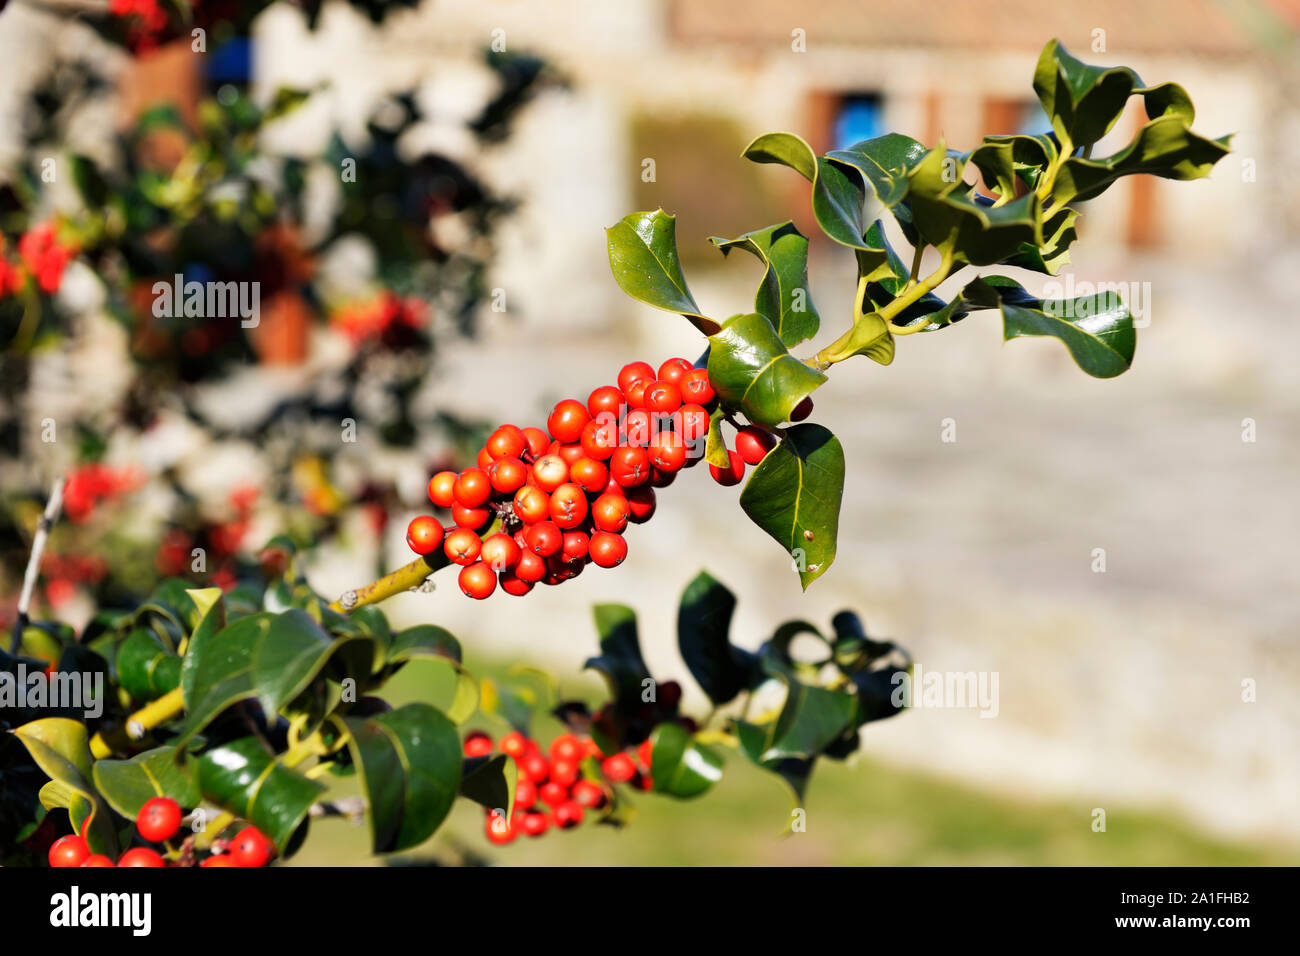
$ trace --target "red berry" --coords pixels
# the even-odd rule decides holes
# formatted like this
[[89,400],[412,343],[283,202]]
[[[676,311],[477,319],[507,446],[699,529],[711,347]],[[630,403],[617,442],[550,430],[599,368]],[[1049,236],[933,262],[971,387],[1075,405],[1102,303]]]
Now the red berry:
[[608,482],[609,474],[608,468],[603,462],[584,456],[570,465],[570,480],[587,492],[593,494],[601,493]]
[[573,786],[571,792],[572,798],[579,804],[588,809],[599,809],[605,805],[607,798],[604,790],[599,784],[589,780],[579,780]]
[[274,850],[273,844],[255,827],[249,826],[240,831],[230,845],[229,852],[233,864],[243,867],[260,867],[268,862]]
[[625,438],[624,444],[639,447],[647,447],[655,431],[655,423],[654,418],[650,411],[639,407],[629,412],[624,419],[623,430]]
[[710,423],[710,415],[703,407],[697,404],[684,404],[673,416],[673,426],[685,442],[692,443],[699,439],[707,437]]
[[507,845],[516,838],[517,834],[512,821],[508,821],[503,815],[495,811],[490,811],[487,817],[485,831],[489,840],[496,845]]
[[566,530],[576,528],[587,517],[588,505],[585,493],[579,485],[568,482],[556,488],[551,497],[550,506],[551,519],[560,528]]
[[539,753],[527,753],[521,758],[517,760],[518,768],[521,775],[539,788],[547,780],[550,770],[550,762],[545,756]]
[[587,556],[589,551],[589,535],[582,531],[572,530],[564,532],[562,547],[559,553],[565,562],[583,561]]
[[554,438],[564,443],[578,442],[583,428],[592,417],[586,406],[574,399],[567,399],[558,403],[548,419],[547,428]]
[[650,461],[654,468],[666,473],[676,472],[684,466],[687,458],[687,449],[682,437],[673,431],[664,431],[654,436],[648,449]]
[[546,573],[546,565],[544,559],[526,546],[521,552],[518,564],[514,568],[513,575],[521,582],[532,584],[542,579]]
[[514,425],[506,424],[496,429],[489,438],[485,446],[490,456],[495,460],[510,458],[518,458],[524,454],[528,447],[527,441],[521,429]]
[[575,735],[570,733],[565,733],[556,737],[552,742],[549,749],[551,757],[556,760],[580,761],[585,754],[585,748]]
[[653,381],[656,375],[655,369],[647,363],[638,361],[627,364],[620,370],[617,380],[619,387],[625,394],[634,383],[640,381]]
[[653,412],[663,414],[670,414],[678,409],[682,402],[681,392],[677,385],[664,381],[656,381],[646,388],[644,398],[647,408]]
[[453,521],[457,527],[464,528],[474,531],[481,531],[492,521],[493,513],[489,508],[468,508],[458,502],[451,508]]
[[491,595],[495,589],[497,582],[496,576],[487,564],[480,560],[463,568],[458,575],[458,585],[466,596],[476,599],[484,599]]
[[653,515],[657,505],[655,493],[652,487],[647,485],[626,490],[630,513],[630,521],[635,524],[646,523]]
[[557,758],[552,761],[550,780],[563,788],[566,792],[580,779],[580,771],[576,759]]
[[512,507],[515,515],[526,524],[532,524],[546,519],[550,512],[550,504],[549,495],[536,485],[524,485],[515,494]]
[[443,471],[434,475],[429,481],[428,492],[431,502],[436,506],[448,509],[452,507],[455,502],[454,491],[454,485],[458,475],[451,471]]
[[538,798],[537,787],[529,780],[521,778],[517,780],[515,792],[515,809],[520,810],[527,810],[534,806]]
[[524,596],[533,589],[536,583],[519,578],[515,572],[511,571],[500,575],[499,582],[503,591],[512,596]]
[[447,535],[443,545],[445,555],[454,563],[462,566],[472,564],[477,560],[481,550],[481,539],[477,534],[467,528],[458,528]]
[[499,743],[500,750],[509,756],[517,759],[527,753],[527,739],[517,731],[512,731],[504,736]]
[[617,416],[625,399],[623,394],[619,389],[612,386],[601,386],[591,392],[587,404],[587,408],[593,420],[598,418],[602,412]]
[[633,409],[642,409],[646,407],[646,401],[645,397],[647,389],[653,384],[653,379],[638,380],[625,391],[628,406]]
[[79,865],[82,867],[89,867],[93,868],[112,867],[115,865],[109,857],[102,855],[96,854],[88,857]]
[[527,444],[527,457],[533,459],[542,456],[550,443],[550,437],[541,429],[533,427],[524,427],[522,433]]
[[465,757],[479,757],[486,756],[492,753],[494,749],[492,738],[483,731],[474,731],[466,736],[463,746]]
[[408,526],[406,538],[407,543],[413,552],[419,555],[426,555],[432,553],[443,541],[443,526],[434,517],[425,515],[414,518]]
[[670,358],[661,365],[658,371],[657,378],[662,381],[671,383],[679,386],[682,379],[693,370],[692,363],[683,358]]
[[758,465],[776,443],[776,439],[770,432],[752,425],[740,429],[735,437],[735,450],[748,465]]
[[571,829],[581,824],[584,816],[583,806],[574,800],[569,799],[557,806],[554,811],[554,818],[556,826],[562,829]]
[[579,460],[587,456],[580,443],[581,442],[569,443],[557,443],[554,444],[550,453],[560,456],[570,468]]
[[651,767],[653,746],[651,738],[648,738],[637,747],[637,758],[643,768],[648,771]]
[[619,445],[619,432],[617,419],[610,417],[588,422],[584,427],[580,440],[581,446],[587,457],[599,461],[607,461]]
[[544,834],[550,826],[550,817],[544,812],[530,812],[522,815],[521,826],[524,833],[530,837],[538,837]]
[[811,415],[813,408],[813,402],[810,396],[807,396],[798,403],[793,409],[790,414],[790,422],[797,422],[807,419]]
[[[650,486],[657,488],[661,488],[670,486],[676,478],[678,472],[664,472],[652,467],[652,473],[650,482]],[[686,462],[690,461],[689,457]]]
[[230,859],[230,854],[222,854],[220,855],[213,855],[206,858],[199,865],[202,867],[233,867],[237,865]]
[[724,486],[734,486],[742,480],[745,469],[745,462],[735,450],[728,450],[729,467],[724,469],[713,464],[709,466],[711,475],[718,484]]
[[620,535],[604,531],[598,531],[590,538],[589,553],[592,562],[603,568],[610,568],[618,566],[626,557],[628,551],[626,540]]
[[480,560],[484,562],[494,571],[498,573],[509,571],[517,565],[521,554],[521,548],[510,535],[499,532],[489,536],[483,541],[480,551]]
[[555,807],[569,799],[568,787],[554,780],[550,780],[540,786],[538,791],[541,801],[551,807]]
[[569,465],[561,456],[554,454],[547,454],[537,460],[532,467],[532,473],[533,479],[541,490],[549,494],[568,480]]
[[179,830],[183,814],[181,808],[176,801],[166,797],[154,797],[144,803],[137,816],[137,829],[143,839],[150,842],[159,843],[172,838]]
[[491,497],[492,487],[487,473],[481,468],[472,467],[462,471],[454,484],[453,491],[456,501],[466,508],[477,509],[486,503]]
[[513,457],[499,458],[491,464],[488,470],[489,479],[494,492],[501,495],[512,495],[519,489],[525,485],[529,475],[528,467],[524,465],[520,459]]
[[492,461],[492,457],[485,447],[478,452],[476,458],[476,466],[481,470],[486,470],[490,465]]
[[131,867],[164,867],[165,863],[162,857],[154,850],[143,847],[138,847],[126,851],[119,859],[116,864],[118,868]]
[[708,405],[715,397],[715,391],[709,380],[707,370],[702,368],[687,373],[678,384],[684,401],[702,406]]
[[607,778],[616,783],[623,783],[631,780],[636,776],[637,768],[634,759],[625,753],[617,753],[603,760],[602,771]]
[[86,840],[76,835],[68,835],[59,838],[49,847],[48,856],[50,867],[78,867],[91,855]]
[[625,446],[617,449],[611,460],[610,472],[615,481],[625,488],[635,487],[648,481],[650,472],[650,464],[648,455],[644,448],[630,447]]
[[600,495],[591,506],[592,522],[598,530],[613,533],[621,533],[627,525],[631,511],[628,500],[623,494],[614,494],[606,492]]
[[542,521],[530,527],[526,533],[526,539],[531,550],[536,554],[543,557],[547,557],[560,551],[563,545],[563,535],[558,526],[552,521]]

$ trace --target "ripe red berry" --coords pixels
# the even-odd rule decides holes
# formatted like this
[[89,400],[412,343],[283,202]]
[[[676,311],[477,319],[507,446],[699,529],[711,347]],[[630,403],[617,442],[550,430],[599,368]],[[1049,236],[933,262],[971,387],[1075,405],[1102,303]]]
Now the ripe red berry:
[[137,829],[141,837],[147,841],[157,843],[170,839],[177,833],[180,827],[183,814],[180,805],[174,800],[167,797],[154,797],[144,803],[137,815]]
[[625,391],[628,406],[633,409],[642,409],[646,407],[646,401],[645,397],[647,389],[653,384],[653,379],[638,380]]
[[496,575],[487,564],[480,560],[463,568],[458,575],[458,585],[466,596],[476,599],[484,599],[491,595],[495,589],[497,582]]
[[617,420],[612,417],[589,421],[584,427],[579,441],[586,456],[597,461],[607,461],[619,445],[619,432]]
[[487,472],[481,468],[472,467],[466,469],[461,472],[454,485],[453,491],[456,501],[466,508],[478,509],[491,498],[492,488]]
[[580,772],[577,760],[557,757],[553,760],[551,769],[550,780],[564,789],[566,793],[580,779]]
[[533,524],[547,518],[550,512],[550,504],[549,495],[536,485],[524,485],[515,494],[512,505],[514,513],[524,524]]
[[426,555],[432,553],[443,541],[443,527],[433,516],[417,516],[409,523],[406,538],[407,543],[411,550],[419,555]]
[[628,500],[624,495],[605,492],[596,499],[591,508],[593,524],[602,532],[621,533],[627,525],[631,511]]
[[243,867],[259,867],[265,865],[270,859],[274,849],[273,845],[257,828],[249,826],[240,831],[230,845],[229,853],[234,864]]
[[575,802],[587,809],[598,809],[604,806],[607,798],[604,789],[598,784],[590,780],[579,780],[572,786],[571,795]]
[[589,553],[592,562],[603,568],[610,568],[618,566],[627,557],[627,541],[620,535],[604,531],[598,531],[590,538]]
[[562,548],[559,553],[565,562],[580,562],[586,559],[589,549],[589,537],[587,533],[579,530],[564,531]]
[[811,415],[813,408],[813,402],[810,396],[805,396],[793,409],[790,414],[790,422],[797,422],[807,419]]
[[647,409],[639,408],[631,411],[626,415],[623,424],[624,444],[639,447],[644,447],[648,445],[655,431],[655,423],[653,415]]
[[541,836],[550,828],[550,817],[544,812],[529,812],[522,815],[521,822],[521,828],[527,836],[535,838]]
[[88,857],[79,865],[82,867],[101,868],[106,867],[114,867],[114,863],[109,857],[99,854],[95,854]]
[[505,845],[513,841],[517,835],[513,822],[508,820],[501,814],[495,811],[489,811],[485,827],[485,832],[489,840],[496,845]]
[[534,459],[543,455],[551,440],[544,430],[534,427],[524,427],[522,433],[527,444],[526,458]]
[[[116,864],[118,868],[131,867],[164,867],[165,863],[162,857],[154,850],[144,847],[136,847],[125,852],[119,859]],[[259,864],[236,864],[240,865],[261,865]]]
[[562,829],[571,829],[581,824],[584,816],[583,806],[574,800],[569,799],[557,806],[554,811],[554,819],[556,826]]
[[690,443],[707,436],[710,422],[710,414],[699,404],[684,404],[673,417],[673,426],[686,443]]
[[50,846],[48,852],[48,859],[51,867],[78,867],[91,855],[86,840],[80,836],[74,835],[67,835],[55,840]]
[[724,469],[713,464],[709,466],[711,475],[718,484],[724,486],[734,486],[742,480],[745,469],[745,462],[735,450],[728,450],[729,467]]
[[679,386],[682,379],[693,370],[692,364],[684,358],[670,358],[661,365],[658,371],[657,378],[662,381],[671,383]]
[[653,381],[656,375],[655,369],[647,363],[639,361],[627,364],[621,369],[617,378],[618,386],[625,394],[632,385],[639,381]]
[[[651,479],[649,485],[655,488],[661,488],[670,486],[676,478],[678,472],[667,472],[661,471],[657,468],[652,467]],[[684,461],[689,464],[690,459],[686,458]]]
[[552,521],[542,521],[530,527],[526,533],[526,538],[530,549],[536,554],[542,557],[547,557],[556,553],[561,550],[563,543],[563,535],[558,526]]
[[541,785],[538,791],[540,800],[548,806],[555,807],[569,799],[568,787],[554,780],[550,780]]
[[521,554],[521,548],[510,535],[499,532],[489,536],[483,541],[480,552],[480,560],[484,562],[495,572],[499,573],[509,571],[517,565]]
[[515,792],[515,808],[519,810],[527,810],[534,806],[538,798],[537,787],[529,780],[521,778],[517,780]]
[[623,783],[631,780],[637,775],[637,768],[634,760],[628,754],[619,752],[608,757],[602,762],[602,771],[607,778],[616,783]]
[[527,441],[521,429],[511,424],[505,424],[496,429],[489,438],[485,446],[490,456],[495,460],[499,460],[507,458],[518,458],[524,454],[528,446]]
[[480,731],[473,731],[467,735],[464,741],[463,748],[466,757],[479,757],[486,756],[492,753],[494,749],[493,740],[487,733]]
[[431,502],[436,506],[449,509],[455,503],[454,490],[454,485],[458,476],[456,472],[448,471],[443,471],[433,475],[429,482],[428,491]]
[[546,575],[546,568],[545,559],[535,553],[526,546],[521,552],[518,564],[514,568],[513,574],[519,581],[530,584],[540,581]]
[[581,436],[582,430],[592,416],[585,405],[573,399],[567,399],[557,403],[547,422],[547,429],[554,438],[564,443],[577,442]]
[[476,460],[476,466],[481,470],[486,470],[490,465],[493,459],[488,451],[485,447],[477,453]]
[[603,412],[617,416],[624,401],[624,395],[619,389],[612,386],[601,386],[591,392],[587,403],[587,407],[591,417],[595,420]]
[[770,432],[752,425],[740,428],[736,436],[735,443],[735,450],[748,465],[755,465],[759,464],[776,443],[776,438]]
[[489,508],[468,508],[458,502],[451,508],[453,521],[456,526],[474,531],[481,531],[492,521],[493,513]]
[[209,856],[200,863],[200,867],[233,867],[237,865],[230,859],[230,855],[228,854],[215,855]]
[[651,739],[648,738],[637,747],[636,754],[641,767],[648,771],[651,766],[652,760],[653,744]]
[[682,688],[679,682],[671,680],[663,682],[658,685],[657,701],[662,708],[669,711],[675,710],[682,697]]
[[568,482],[557,487],[551,496],[550,506],[551,520],[560,528],[566,530],[576,528],[587,517],[588,505],[585,493],[579,485]]
[[533,589],[536,583],[519,578],[513,570],[500,575],[499,584],[504,592],[513,596],[524,596]]
[[624,446],[616,450],[611,460],[610,472],[615,481],[625,488],[631,488],[645,483],[649,479],[650,469],[649,457],[644,448]]
[[555,761],[564,760],[576,762],[581,760],[585,754],[585,748],[581,741],[572,733],[562,733],[552,741],[549,750],[551,756]]
[[664,381],[656,381],[646,388],[644,398],[647,408],[653,412],[663,414],[670,414],[678,409],[682,402],[681,392],[677,385]]
[[537,460],[532,467],[533,478],[540,489],[549,494],[568,480],[569,465],[561,456],[553,454],[547,454]]
[[687,373],[678,384],[685,402],[706,406],[715,398],[715,391],[709,380],[707,370],[702,368]]
[[648,449],[649,459],[654,468],[666,473],[676,472],[684,466],[687,458],[687,449],[682,437],[673,431],[664,431],[654,436]]
[[499,745],[501,751],[509,756],[517,759],[525,754],[528,750],[528,741],[522,734],[516,731],[512,731],[501,738]]
[[549,453],[557,455],[563,459],[567,465],[571,468],[574,463],[587,456],[579,441],[574,443],[553,443]]
[[627,498],[629,505],[630,515],[629,520],[635,524],[641,524],[647,522],[653,515],[656,509],[657,501],[653,488],[648,485],[627,489]]
[[527,753],[517,760],[519,773],[526,779],[538,787],[547,781],[550,770],[550,761],[540,753]]
[[489,480],[494,491],[501,495],[512,495],[520,488],[525,485],[529,475],[528,467],[524,465],[520,459],[513,457],[506,457],[495,460],[488,470]]
[[481,540],[477,534],[467,528],[458,528],[447,535],[444,544],[444,554],[454,563],[462,566],[471,564],[477,560],[481,549]]
[[570,465],[570,480],[579,486],[586,492],[593,494],[599,494],[608,482],[609,474],[608,468],[603,462],[584,456]]

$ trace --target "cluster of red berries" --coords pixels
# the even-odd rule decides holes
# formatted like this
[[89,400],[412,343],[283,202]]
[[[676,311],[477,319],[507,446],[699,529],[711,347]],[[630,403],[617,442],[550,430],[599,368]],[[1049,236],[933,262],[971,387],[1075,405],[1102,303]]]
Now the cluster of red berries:
[[46,553],[41,560],[41,575],[44,585],[46,597],[51,607],[58,608],[73,598],[82,584],[95,585],[108,574],[108,563],[100,555],[71,553],[62,555]]
[[[65,268],[77,252],[73,246],[61,242],[52,223],[42,223],[31,228],[18,239],[18,251],[22,265],[11,263],[0,255],[0,298],[18,293],[22,288],[28,275],[34,277],[41,290],[48,294],[58,292]],[[4,245],[0,243],[0,253]]]
[[[50,867],[162,867],[168,865],[160,853],[149,847],[134,847],[123,853],[116,862],[101,854],[92,854],[87,842],[84,822],[81,834],[64,836],[54,841],[48,849]],[[166,797],[156,797],[146,801],[137,815],[136,828],[141,838],[150,843],[161,844],[175,837],[181,828],[183,814],[178,802]],[[242,829],[228,845],[225,852],[207,857],[200,866],[235,866],[256,867],[264,865],[270,860],[274,850],[273,844],[254,827],[249,826]]]
[[372,340],[393,348],[399,348],[414,341],[414,332],[424,327],[428,321],[428,306],[424,301],[413,297],[401,298],[389,289],[372,299],[338,308],[331,315],[330,322],[356,346]]
[[75,469],[68,475],[63,494],[63,505],[69,519],[75,523],[82,523],[89,519],[100,502],[105,499],[125,494],[139,487],[143,480],[143,474],[134,468],[114,468],[105,464],[92,462]]
[[[545,754],[536,740],[512,731],[500,740],[499,751],[514,759],[518,771],[513,815],[508,821],[500,809],[486,810],[486,835],[495,845],[505,845],[516,839],[520,832],[530,837],[539,837],[552,828],[573,829],[582,823],[587,812],[603,809],[611,799],[610,785],[633,782],[642,789],[650,790],[651,784],[648,773],[649,741],[638,749],[636,758],[627,753],[604,755],[593,740],[566,733],[555,738]],[[475,730],[466,737],[463,750],[468,757],[488,757],[498,748],[488,734]],[[583,763],[590,759],[598,762],[603,780],[592,779],[583,773]]]
[[[655,489],[671,485],[678,471],[702,461],[715,394],[706,370],[674,357],[656,369],[644,362],[632,362],[621,369],[615,385],[600,386],[584,402],[569,398],[558,403],[547,420],[547,430],[505,424],[494,430],[472,467],[434,474],[427,489],[432,503],[450,511],[454,527],[446,528],[433,516],[419,516],[408,525],[407,542],[415,553],[426,556],[441,547],[450,561],[462,566],[458,584],[467,597],[488,598],[499,584],[507,593],[518,596],[528,593],[538,581],[552,586],[577,575],[589,563],[612,569],[626,558],[625,526],[648,521],[656,509]],[[758,463],[776,442],[772,433],[754,426],[742,427],[728,468],[709,467],[714,479],[725,486],[739,483],[746,463]],[[479,535],[499,517],[502,529],[484,539]]]
[[109,14],[127,21],[127,44],[134,53],[144,53],[154,49],[166,33],[169,23],[168,12],[163,9],[158,0],[109,0]]

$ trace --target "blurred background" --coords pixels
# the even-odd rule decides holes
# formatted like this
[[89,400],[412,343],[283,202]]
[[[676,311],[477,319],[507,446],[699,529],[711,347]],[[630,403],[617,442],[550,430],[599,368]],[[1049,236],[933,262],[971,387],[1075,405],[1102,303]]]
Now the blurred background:
[[[739,158],[754,135],[789,129],[821,151],[892,131],[969,150],[985,135],[1046,129],[1030,83],[1039,50],[1053,36],[1086,62],[1133,66],[1148,83],[1178,81],[1196,102],[1198,132],[1236,137],[1210,179],[1185,184],[1131,176],[1083,209],[1071,280],[1125,282],[1142,290],[1147,318],[1132,371],[1109,382],[1086,377],[1056,342],[1003,342],[995,319],[901,342],[893,366],[845,362],[817,398],[817,419],[841,437],[849,463],[837,564],[804,595],[783,556],[719,486],[692,472],[662,491],[655,521],[632,530],[625,565],[527,596],[468,602],[448,582],[385,606],[399,624],[434,621],[457,633],[480,670],[538,663],[576,692],[595,685],[578,671],[596,647],[590,604],[616,600],[637,608],[651,672],[687,684],[687,708],[706,709],[674,649],[677,595],[705,567],[739,594],[735,640],[755,648],[780,620],[858,609],[873,634],[898,640],[926,670],[997,673],[999,712],[922,708],[869,728],[858,760],[819,769],[810,789],[808,833],[781,838],[789,807],[779,787],[733,760],[719,790],[689,805],[649,799],[626,832],[594,830],[491,852],[472,813],[435,839],[502,862],[1214,864],[1300,861],[1300,678],[1295,544],[1300,527],[1300,330],[1290,314],[1300,259],[1299,7],[1290,0],[1178,0],[1090,3],[644,0],[618,2],[201,3],[183,26],[165,2],[8,2],[0,15],[0,340],[0,625],[12,618],[33,522],[57,473],[70,475],[65,512],[45,561],[37,611],[77,624],[137,598],[167,573],[233,586],[269,535],[284,530],[320,544],[311,580],[331,596],[410,560],[402,535],[433,470],[467,463],[489,426],[541,424],[553,403],[611,381],[626,361],[698,356],[703,342],[687,322],[624,298],[609,274],[603,229],[631,211],[661,207],[675,214],[682,261],[702,311],[721,318],[750,308],[760,264],[720,256],[707,241],[792,218],[812,240],[812,290],[827,333],[850,322],[854,263],[816,230],[802,179]],[[261,282],[261,324],[154,317],[148,289],[175,274]],[[336,839],[309,842],[302,863],[364,862],[364,831],[328,820]],[[432,676],[411,665],[399,693],[427,697]],[[1141,119],[1125,116],[1098,150],[1126,144]],[[5,281],[17,267],[41,279],[20,296]],[[1094,809],[1107,811],[1107,832],[1092,832]]]

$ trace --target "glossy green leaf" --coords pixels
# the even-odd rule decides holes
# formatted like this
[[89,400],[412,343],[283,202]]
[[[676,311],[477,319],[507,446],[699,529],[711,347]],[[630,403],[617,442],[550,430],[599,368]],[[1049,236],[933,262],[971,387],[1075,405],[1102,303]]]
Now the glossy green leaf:
[[722,778],[722,758],[712,750],[696,742],[686,729],[675,723],[660,723],[651,734],[651,762],[650,773],[655,791],[683,799],[699,796]]
[[804,423],[788,427],[783,439],[753,471],[740,497],[741,507],[754,522],[776,540],[794,559],[804,589],[828,569],[835,557],[839,516],[845,471],[843,448],[833,434],[819,424]]
[[311,806],[325,790],[325,786],[283,766],[255,737],[245,737],[210,749],[192,759],[191,770],[204,799],[255,825],[282,853],[297,829],[306,819]]
[[775,720],[762,724],[738,720],[735,726],[741,752],[753,763],[777,775],[790,794],[793,808],[802,806],[815,758],[765,758],[764,754],[770,749],[772,737],[776,724]]
[[650,675],[640,650],[636,614],[630,607],[617,604],[599,604],[592,608],[600,643],[601,655],[588,659],[583,667],[595,669],[604,676],[617,703],[625,705],[633,701],[639,701]]
[[176,688],[181,680],[182,659],[166,647],[162,639],[155,631],[138,628],[129,633],[120,646],[116,658],[116,668],[118,679],[123,689],[138,701],[151,701]]
[[705,571],[701,571],[687,586],[680,601],[677,621],[678,647],[682,657],[693,677],[715,705],[724,704],[732,700],[749,685],[755,669],[753,655],[731,644],[729,635],[736,599],[730,590]]
[[791,355],[769,321],[762,315],[751,313],[730,318],[720,332],[710,337],[708,368],[709,379],[723,403],[744,413],[752,422],[775,425],[788,421],[791,411],[799,402],[827,380],[826,376]]
[[[897,208],[906,198],[909,188],[908,174],[928,154],[925,146],[910,137],[896,133],[889,133],[848,147],[829,151],[825,158],[835,164],[856,170],[864,182],[871,187],[880,206],[884,209],[897,212]],[[869,232],[864,237],[864,245],[873,251],[881,248]],[[866,221],[875,218],[875,212]]]
[[86,725],[78,720],[58,717],[35,720],[14,729],[13,733],[25,747],[35,763],[52,781],[40,790],[41,803],[47,809],[66,808],[73,828],[80,832],[87,818],[86,837],[92,851],[116,858],[118,845],[116,831],[110,815],[93,784],[93,759],[89,745],[89,735]]
[[734,239],[715,237],[710,239],[726,256],[734,248],[744,248],[765,264],[765,273],[755,298],[755,311],[769,319],[782,342],[789,347],[812,337],[818,331],[820,318],[812,301],[807,272],[808,240],[789,221],[747,233]]
[[347,718],[346,725],[350,733],[349,750],[362,778],[367,800],[374,853],[386,853],[412,848],[427,840],[445,819],[460,788],[462,769],[462,746],[454,723],[434,708],[424,703],[413,703],[368,719]]
[[95,762],[92,772],[95,786],[108,804],[119,814],[129,819],[135,819],[144,803],[155,797],[168,797],[174,800],[183,808],[192,809],[200,803],[201,797],[197,784],[191,776],[186,766],[178,762],[176,747],[164,746],[141,753],[129,759],[101,759]]
[[1044,274],[1055,275],[1071,261],[1069,248],[1077,238],[1075,223],[1079,215],[1078,211],[1068,206],[1061,206],[1043,218],[1043,242],[1041,248],[1025,242],[1019,252],[1006,260],[1005,265],[1023,268]]
[[508,820],[513,814],[515,793],[518,771],[516,761],[504,754],[496,754],[485,757],[467,758],[464,762],[459,790],[461,796],[471,799],[490,810],[502,810]]
[[658,308],[682,314],[707,336],[719,330],[718,322],[703,315],[688,288],[680,265],[675,238],[675,218],[660,209],[652,212],[642,212],[631,214],[606,230],[609,259],[612,272],[620,287],[630,296]]
[[1004,340],[1026,336],[1047,336],[1057,338],[1065,345],[1080,368],[1094,377],[1107,378],[1119,375],[1130,367],[1135,352],[1136,336],[1130,312],[1113,292],[1064,300],[1040,300],[1011,279],[996,276],[978,278],[964,288],[962,295],[966,301],[984,308],[999,308],[1003,317]]
[[793,758],[810,758],[818,755],[855,723],[856,699],[850,694],[817,686],[802,681],[786,678],[788,693],[767,747],[760,757],[765,761]]
[[394,636],[388,651],[388,663],[395,663],[418,658],[432,658],[445,659],[459,665],[462,661],[462,651],[458,640],[446,629],[433,625],[419,625],[400,631]]

